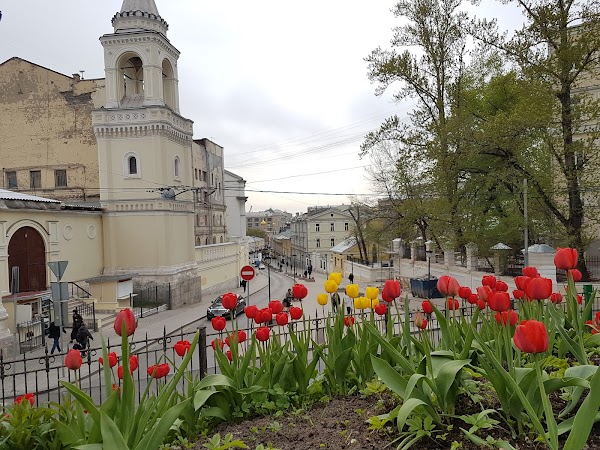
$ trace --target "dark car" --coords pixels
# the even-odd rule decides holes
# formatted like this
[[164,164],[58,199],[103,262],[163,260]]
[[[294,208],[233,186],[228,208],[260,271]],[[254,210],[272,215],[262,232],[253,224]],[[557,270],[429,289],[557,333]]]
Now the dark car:
[[[213,302],[207,309],[207,319],[210,320],[215,317],[220,316],[224,317],[229,320],[230,316],[230,310],[224,308],[222,304],[222,296],[218,296]],[[246,299],[242,296],[238,296],[236,308],[233,311],[233,318],[235,318],[238,314],[243,313],[246,305]]]

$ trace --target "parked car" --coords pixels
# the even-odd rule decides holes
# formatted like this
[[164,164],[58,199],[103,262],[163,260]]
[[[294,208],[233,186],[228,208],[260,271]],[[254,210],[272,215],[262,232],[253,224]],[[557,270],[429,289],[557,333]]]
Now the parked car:
[[[220,316],[224,317],[227,319],[231,317],[230,310],[224,308],[222,304],[222,296],[218,296],[207,309],[207,319],[210,320],[215,317]],[[246,301],[244,297],[240,295],[237,299],[237,303],[236,307],[233,311],[233,319],[239,314],[243,313],[246,305]]]
[[262,270],[266,269],[266,266],[264,264],[260,264],[258,268],[260,269],[258,270]]

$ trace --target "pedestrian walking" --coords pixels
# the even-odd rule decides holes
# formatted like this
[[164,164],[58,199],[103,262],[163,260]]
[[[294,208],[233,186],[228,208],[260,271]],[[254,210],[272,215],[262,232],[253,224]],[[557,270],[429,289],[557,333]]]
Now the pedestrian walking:
[[[52,355],[57,349],[60,354],[62,351],[60,345],[61,327],[57,326],[54,321],[50,323],[48,336],[54,340],[53,345],[51,351]],[[63,333],[67,333],[63,326],[62,331]]]
[[346,313],[347,315],[351,315],[352,313],[353,303],[353,299],[348,296],[345,296],[344,299],[344,305],[346,309]]
[[354,280],[354,276],[353,273],[350,273],[348,277],[348,278],[350,282],[350,284],[353,284]]
[[75,349],[81,351],[82,357],[85,356],[85,351],[88,347],[89,343],[89,339],[93,339],[93,337],[89,331],[83,321],[78,329],[76,337],[76,342],[73,347]]
[[333,311],[335,313],[337,313],[338,307],[340,303],[340,297],[338,292],[335,292],[331,294],[331,299]]
[[83,323],[83,319],[81,315],[78,313],[78,309],[76,307],[73,311],[73,327],[72,327],[70,343],[71,343],[75,340],[76,340],[77,333],[80,327]]

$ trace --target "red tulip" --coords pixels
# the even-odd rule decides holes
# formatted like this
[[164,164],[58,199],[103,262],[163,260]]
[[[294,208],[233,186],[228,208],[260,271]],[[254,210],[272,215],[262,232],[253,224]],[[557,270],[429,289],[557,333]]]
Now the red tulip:
[[271,309],[268,307],[267,308],[263,308],[259,313],[261,320],[262,323],[270,323],[272,320],[273,313]]
[[215,331],[222,331],[226,326],[226,319],[223,317],[214,317],[211,321],[212,326]]
[[19,404],[23,402],[24,401],[29,402],[29,403],[33,408],[35,401],[35,395],[32,393],[27,393],[27,394],[19,396],[15,399],[15,404]]
[[383,290],[381,294],[383,302],[384,301],[390,303],[394,301],[394,298],[388,296],[384,290]]
[[355,323],[355,318],[351,316],[348,316],[344,317],[344,325],[347,327],[349,327]]
[[563,299],[563,298],[562,294],[555,292],[550,295],[550,299],[552,303],[557,304],[561,303]]
[[485,286],[489,286],[492,290],[495,288],[496,284],[497,281],[495,276],[491,275],[484,275],[482,279],[482,285]]
[[485,309],[486,307],[486,302],[482,300],[478,300],[477,303],[478,308],[481,310]]
[[[118,377],[119,379],[123,379],[123,366],[119,366],[117,372]],[[130,373],[132,372],[130,368]]]
[[223,340],[216,338],[211,343],[213,350],[217,350],[216,349],[217,344],[221,349],[223,349],[225,344]]
[[255,335],[257,340],[263,342],[267,341],[269,338],[270,333],[270,329],[267,327],[261,327],[256,330]]
[[528,353],[542,353],[547,351],[549,345],[548,336],[544,323],[534,320],[524,320],[518,325],[517,325],[513,339],[516,346],[522,351]]
[[533,277],[522,276],[518,276],[514,278],[515,284],[518,290],[525,291],[525,289],[527,282]]
[[433,307],[430,301],[428,300],[424,300],[422,303],[422,309],[425,314],[432,314],[434,310],[433,311]]
[[254,319],[259,311],[256,305],[250,305],[245,307],[245,315],[250,319]]
[[173,347],[178,356],[183,357],[186,353],[191,347],[191,345],[189,341],[185,340],[180,340]]
[[242,342],[246,341],[247,337],[246,332],[242,330],[238,330],[237,341],[238,343],[242,343]]
[[127,336],[131,336],[135,332],[136,326],[136,320],[133,312],[129,308],[125,308],[118,313],[114,323],[114,330],[117,335],[121,336],[123,324],[125,324],[125,331]]
[[447,308],[450,310],[455,310],[460,308],[460,306],[459,301],[452,297],[449,297],[447,300]]
[[[116,364],[117,366],[118,358],[115,352],[109,352],[108,355],[109,367],[113,368]],[[100,357],[99,356],[98,361],[102,366],[104,361],[102,357]]]
[[292,287],[293,297],[300,300],[304,299],[307,295],[307,287],[302,284],[296,284]]
[[297,320],[301,318],[303,314],[303,310],[301,308],[297,307],[291,307],[289,311],[291,319],[293,320]]
[[232,310],[236,308],[237,304],[237,295],[233,293],[230,292],[225,294],[222,297],[222,305],[225,309]]
[[277,300],[273,300],[269,302],[268,307],[271,309],[272,313],[277,315],[283,311],[283,305],[281,301]]
[[497,280],[495,288],[496,291],[505,292],[509,291],[508,290],[508,285],[506,282],[499,280]]
[[444,275],[439,278],[436,286],[439,292],[444,296],[458,296],[460,286],[457,280],[453,277],[446,275]]
[[391,279],[385,281],[383,289],[383,293],[385,293],[385,297],[393,299],[400,297],[401,289],[400,284],[398,280],[391,280]]
[[136,355],[131,355],[130,358],[129,363],[130,367],[130,371],[133,373],[139,366],[138,356]]
[[521,290],[513,290],[513,296],[514,298],[519,300],[524,298],[525,296],[525,292]]
[[166,363],[162,363],[164,364],[155,365],[148,367],[147,372],[149,376],[157,379],[162,378],[167,376],[170,371],[170,366]]
[[80,351],[79,350],[71,349],[67,354],[65,358],[64,363],[65,367],[70,370],[79,370],[83,363]]
[[414,324],[417,328],[421,329],[425,329],[427,326],[427,321],[420,312],[417,312],[417,313],[414,320]]
[[375,310],[374,308],[375,313],[381,316],[385,315],[387,311],[387,307],[386,304],[382,303],[380,303],[376,305]]
[[459,289],[459,297],[466,300],[471,296],[472,292],[470,288],[465,286],[461,286]]
[[540,275],[536,267],[532,266],[527,266],[522,269],[522,272],[525,277],[532,278],[536,278],[540,276]]
[[579,294],[576,297],[577,302],[580,306],[582,304],[583,300],[583,296]]
[[289,321],[288,315],[287,313],[281,312],[276,315],[276,321],[279,326],[284,326],[288,324],[288,319]]
[[582,272],[577,269],[572,269],[568,271],[568,274],[571,274],[571,278],[572,277],[574,282],[577,282],[581,280],[582,278]]
[[527,283],[525,292],[527,296],[530,300],[539,300],[546,299],[551,296],[552,290],[552,281],[551,279],[539,277],[540,278],[531,278]]
[[493,292],[488,295],[488,306],[494,311],[500,312],[510,310],[510,295],[506,292]]
[[554,263],[557,269],[567,270],[576,268],[578,259],[578,253],[577,249],[569,248],[558,248],[555,255],[554,259]]
[[477,294],[472,293],[467,299],[467,302],[472,305],[477,304],[478,298]]
[[489,301],[488,300],[488,295],[492,292],[489,286],[480,286],[476,288],[477,292],[477,293],[479,300],[483,300],[485,302]]
[[497,312],[494,317],[498,323],[502,325],[506,325],[515,326],[518,321],[518,317],[517,313],[513,310],[508,310],[506,311]]
[[232,361],[233,357],[231,350],[227,350],[225,353],[226,356],[230,362]]

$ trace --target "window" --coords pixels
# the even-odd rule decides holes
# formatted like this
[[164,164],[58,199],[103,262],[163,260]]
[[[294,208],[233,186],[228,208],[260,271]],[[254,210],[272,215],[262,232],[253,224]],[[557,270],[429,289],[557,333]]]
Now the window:
[[195,179],[198,180],[198,169],[195,169]]
[[330,242],[331,247],[334,247],[335,245],[335,240],[336,239],[332,238],[331,237]]
[[317,238],[316,241],[316,247],[319,248],[320,248],[321,244],[320,246],[321,243],[320,238]]
[[335,225],[334,223],[330,223],[330,231],[335,231]]
[[6,184],[9,189],[12,188],[16,188],[18,187],[17,180],[16,171],[9,171],[11,172],[6,172]]
[[66,187],[67,185],[67,174],[66,169],[58,169],[54,171],[55,177],[55,187]]
[[316,223],[318,224],[315,224],[315,231],[318,232],[320,231],[320,224]]
[[175,157],[174,164],[174,176],[175,178],[179,178],[180,176],[180,161],[179,157]]
[[130,156],[128,159],[128,173],[131,174],[137,174],[137,158],[134,156]]
[[37,170],[33,171],[30,171],[30,188],[36,189],[37,188],[41,188],[41,171]]
[[349,223],[345,223],[344,225],[344,229],[345,231],[349,231]]

